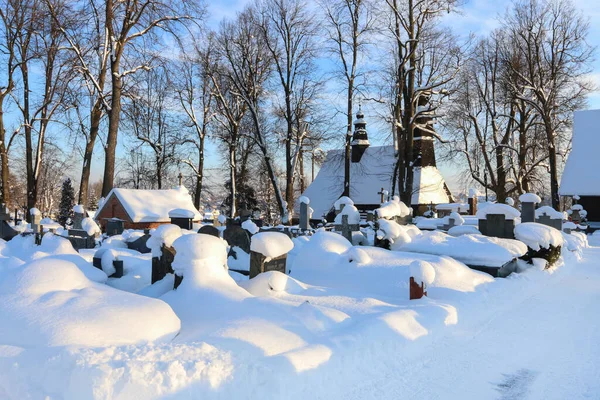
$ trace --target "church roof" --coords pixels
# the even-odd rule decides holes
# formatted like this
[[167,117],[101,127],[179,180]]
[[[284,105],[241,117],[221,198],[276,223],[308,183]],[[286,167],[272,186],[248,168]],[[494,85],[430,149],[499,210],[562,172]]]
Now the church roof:
[[[350,164],[350,197],[359,208],[363,205],[380,205],[381,196],[377,193],[383,189],[391,193],[393,174],[396,161],[394,146],[371,146],[365,150],[360,162]],[[310,207],[314,210],[313,218],[319,218],[330,211],[334,203],[343,194],[344,172],[344,150],[332,150],[327,153],[325,161],[315,179],[302,195],[310,198]],[[450,201],[444,187],[444,181],[439,171],[434,167],[414,168],[414,178],[415,186],[420,183],[420,189],[415,192],[412,197],[412,204],[432,204],[446,203]]]
[[600,195],[600,159],[598,156],[598,150],[600,146],[600,110],[586,110],[574,112],[574,124],[572,146],[572,150],[568,157],[561,180],[559,191],[560,195],[573,195],[596,196]]

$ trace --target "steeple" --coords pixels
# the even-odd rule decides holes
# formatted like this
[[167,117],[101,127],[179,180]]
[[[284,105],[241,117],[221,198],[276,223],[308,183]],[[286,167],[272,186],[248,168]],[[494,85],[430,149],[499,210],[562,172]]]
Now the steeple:
[[352,148],[351,161],[354,163],[359,163],[365,151],[370,145],[366,129],[367,124],[364,118],[364,114],[363,114],[361,105],[359,102],[359,109],[356,115],[356,119],[354,122],[354,127],[355,127],[351,143]]

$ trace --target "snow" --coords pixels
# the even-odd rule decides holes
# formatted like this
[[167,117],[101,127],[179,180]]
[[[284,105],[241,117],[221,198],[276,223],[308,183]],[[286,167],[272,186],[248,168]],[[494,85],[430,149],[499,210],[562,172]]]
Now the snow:
[[248,219],[241,224],[241,227],[246,230],[251,234],[253,235],[259,232],[261,230],[260,229],[252,220]]
[[507,197],[505,203],[507,204],[514,207],[515,203],[514,199],[513,199],[509,197]]
[[41,213],[39,209],[35,208],[31,208],[30,210],[30,214],[33,216],[37,215],[41,215]]
[[437,168],[432,166],[428,166],[424,167],[414,167],[413,188],[420,188],[417,190],[413,190],[411,201],[411,204],[415,205],[420,204],[424,205],[435,204],[448,203],[450,199],[445,189],[445,185],[443,177]]
[[346,196],[343,196],[336,200],[334,204],[334,208],[337,210],[341,210],[340,209],[343,204],[344,206],[349,205],[354,205],[354,201],[350,198]]
[[[202,216],[194,206],[191,198],[187,191],[183,191],[178,189],[158,190],[148,190],[134,189],[114,188],[109,194],[108,198],[115,196],[124,207],[132,222],[170,222],[169,212],[175,209],[186,210],[193,213],[193,220],[201,220]],[[98,214],[102,211],[99,207]]]
[[180,237],[173,242],[173,247],[176,252],[175,258],[172,264],[173,269],[176,275],[187,277],[191,270],[195,269],[202,273],[204,269],[221,269],[226,275],[227,257],[227,244],[223,239],[204,234],[192,234],[190,235],[184,235]]
[[376,234],[380,240],[385,239],[389,240],[392,245],[392,249],[400,245],[411,241],[413,237],[421,235],[421,232],[419,228],[413,225],[401,225],[392,220],[379,219],[378,224],[379,222],[379,228]]
[[398,196],[394,196],[391,200],[384,203],[378,208],[374,210],[374,213],[380,218],[390,219],[396,216],[405,217],[411,214],[411,210],[401,201]]
[[447,218],[448,218],[448,223],[450,222],[449,219],[454,219],[454,225],[457,226],[463,225],[465,222],[465,221],[461,215],[456,212],[452,212]]
[[183,233],[180,227],[176,225],[172,224],[165,224],[161,225],[152,232],[151,231],[150,237],[147,241],[146,245],[151,251],[153,256],[156,257],[162,255],[161,248],[163,244],[167,247],[171,247],[176,239],[180,237]]
[[529,222],[527,223],[522,223],[515,226],[514,233],[516,239],[524,243],[533,250],[540,250],[540,248],[544,248],[548,249],[550,245],[557,247],[558,246],[562,246],[564,242],[561,231],[549,226],[533,222]]
[[85,207],[84,209],[83,205],[76,205],[73,207],[73,211],[74,213],[85,214]]
[[0,326],[1,342],[6,345],[31,347],[74,346],[109,346],[129,344],[140,344],[150,341],[169,341],[178,333],[180,326],[179,320],[170,308],[163,302],[120,291],[88,280],[73,262],[59,261],[50,257],[33,261],[18,268],[0,271],[0,318],[3,322]]
[[195,218],[197,213],[194,211],[187,209],[177,208],[169,211],[168,214],[169,218],[191,218],[189,219]]
[[346,215],[348,216],[348,224],[359,224],[360,220],[360,214],[358,210],[353,204],[348,204],[344,206],[341,212],[339,212],[336,216],[333,222],[337,225],[341,225],[343,216]]
[[574,111],[574,119],[572,145],[572,149],[566,161],[560,184],[559,194],[563,196],[571,196],[575,195],[584,196],[595,196],[600,195],[600,174],[597,173],[600,169],[600,158],[598,157],[597,150],[600,145],[600,137],[597,133],[600,125],[600,110]]
[[413,237],[410,242],[406,242],[391,248],[394,250],[429,254],[441,256],[448,256],[469,265],[493,267],[499,267],[527,253],[527,246],[518,240],[504,239],[479,235],[463,235],[456,237],[437,231],[432,232],[423,232],[421,235]]
[[222,215],[219,215],[217,219],[220,224],[222,224],[222,225],[226,223],[227,219],[227,217],[226,216],[221,214]]
[[88,235],[92,236],[96,234],[100,234],[101,233],[101,229],[93,219],[89,217],[87,217],[83,219],[81,223],[82,229],[86,231]]
[[293,249],[294,245],[291,239],[285,234],[277,232],[262,232],[252,236],[250,250],[261,254],[269,259],[278,257],[289,252]]
[[542,200],[539,196],[533,193],[524,193],[519,197],[519,201],[522,203],[535,203],[540,204]]
[[419,284],[422,283],[427,287],[433,283],[435,279],[435,270],[429,262],[425,261],[415,260],[409,266],[410,275],[414,278],[415,282]]
[[310,199],[308,197],[304,196],[300,196],[300,198],[298,200],[299,203],[310,204]]
[[583,210],[583,206],[580,204],[575,204],[571,206],[571,210],[577,211],[581,211]]
[[445,203],[443,204],[439,204],[435,205],[435,209],[438,210],[449,210],[451,211],[460,213],[461,212],[467,212],[469,209],[469,205],[465,203]]
[[546,215],[550,217],[551,219],[555,219],[562,220],[564,216],[564,214],[560,212],[553,209],[552,207],[548,206],[543,206],[535,210],[535,217],[538,218],[545,214]]
[[503,214],[507,220],[515,219],[520,217],[520,212],[516,209],[506,204],[494,203],[495,204],[490,204],[483,208],[481,208],[477,211],[476,216],[479,219],[486,219],[487,214]]
[[567,221],[562,224],[562,228],[565,229],[571,229],[573,230],[577,229],[577,224],[576,224],[571,221]]
[[476,226],[470,225],[461,225],[459,226],[455,226],[451,227],[448,231],[448,234],[455,237],[469,234],[480,235],[481,233]]

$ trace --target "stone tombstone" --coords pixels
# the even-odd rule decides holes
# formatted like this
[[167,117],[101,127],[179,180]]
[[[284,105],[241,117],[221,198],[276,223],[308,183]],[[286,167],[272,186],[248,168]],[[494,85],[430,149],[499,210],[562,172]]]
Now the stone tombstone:
[[449,222],[441,226],[441,229],[447,231],[449,230],[456,225],[456,222],[454,218],[450,218],[449,216],[448,221]]
[[95,248],[96,243],[95,242],[95,237],[88,234],[86,230],[80,229],[69,229],[67,238],[71,243],[75,250],[86,249],[91,249]]
[[131,242],[127,242],[127,245],[128,249],[136,250],[137,251],[143,254],[147,254],[151,252],[151,249],[147,247],[147,242],[150,237],[149,233],[144,232],[144,235]]
[[522,202],[521,205],[521,221],[524,222],[535,222],[535,203],[531,202]]
[[4,202],[0,206],[0,239],[8,241],[14,237],[18,235],[18,232],[12,228],[9,224],[11,218],[10,213],[7,212]]
[[575,224],[579,224],[582,222],[582,218],[580,212],[580,210],[576,209],[574,211],[573,209],[571,215],[571,219]]
[[553,219],[545,213],[544,213],[538,217],[535,222],[548,226],[552,227],[558,230],[562,230],[562,220],[560,219]]
[[163,244],[161,248],[161,257],[152,257],[152,266],[151,283],[153,284],[158,281],[162,280],[168,273],[173,273],[172,264],[175,257],[176,252],[173,247],[168,247]]
[[409,299],[411,300],[415,300],[420,299],[424,296],[427,296],[427,292],[424,283],[421,282],[420,284],[415,281],[414,277],[411,276],[409,282]]
[[360,228],[359,224],[349,224],[348,221],[348,215],[342,215],[342,223],[340,224],[336,224],[335,226],[335,230],[341,233],[346,239],[352,243],[352,232],[355,232],[360,230]]
[[41,215],[38,210],[38,212],[31,214],[31,230],[36,234],[41,232]]
[[309,206],[306,202],[301,202],[300,205],[299,226],[300,230],[305,231],[306,231],[310,229],[309,220]]
[[220,236],[220,231],[216,227],[209,225],[203,225],[198,231],[199,234],[205,234],[217,237],[218,239]]
[[[272,271],[277,271],[286,274],[287,270],[287,252],[279,256],[269,258],[265,255],[257,251],[250,251],[250,261],[249,278],[251,279],[261,273]],[[284,233],[279,233],[269,239],[277,241],[282,240],[290,241],[289,237],[286,238]]]
[[469,215],[474,216],[476,215],[477,211],[477,197],[475,196],[473,196],[468,198],[469,211]]
[[245,252],[250,254],[250,242],[251,236],[249,232],[241,227],[239,224],[234,221],[228,221],[227,227],[223,232],[223,239],[232,247],[237,246]]
[[504,214],[487,214],[485,219],[479,219],[479,230],[482,234],[487,236],[494,237],[510,239],[514,239],[514,220],[507,220]]
[[184,209],[174,209],[169,211],[168,215],[171,221],[171,224],[179,226],[182,229],[191,230],[193,227],[193,219],[195,215],[192,211]]
[[74,215],[72,221],[73,223],[71,228],[79,230],[82,229],[82,222],[84,218],[85,217],[83,213],[78,212],[74,212]]
[[123,276],[124,270],[124,262],[125,261],[117,259],[113,260],[113,265],[115,269],[115,272],[109,277],[114,278],[120,278]]
[[108,218],[107,221],[106,228],[106,232],[108,236],[113,236],[122,234],[124,230],[124,222],[126,221],[116,218]]
[[367,211],[367,222],[374,222],[374,211]]

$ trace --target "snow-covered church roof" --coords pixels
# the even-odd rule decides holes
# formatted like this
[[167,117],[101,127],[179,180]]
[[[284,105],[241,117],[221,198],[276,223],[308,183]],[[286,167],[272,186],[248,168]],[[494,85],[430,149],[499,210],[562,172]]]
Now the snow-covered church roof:
[[562,177],[559,191],[560,195],[565,195],[569,196],[574,195],[600,195],[600,158],[599,154],[600,142],[600,110],[586,110],[574,112],[574,126],[573,133],[572,150],[567,160]]
[[[373,205],[380,204],[381,195],[377,193],[383,189],[391,193],[393,174],[396,160],[394,146],[371,146],[366,149],[359,163],[350,163],[350,197],[356,205]],[[313,210],[313,218],[319,218],[330,211],[334,203],[341,195],[343,191],[344,173],[344,150],[332,150],[327,153],[326,158],[316,178],[302,195],[310,198],[310,205]],[[443,178],[436,167],[424,167],[414,169],[414,187],[420,184],[421,188],[412,195],[412,204],[449,203],[449,198],[445,191]]]
[[102,207],[98,210],[97,215],[99,215],[101,210],[109,203],[108,200],[113,194],[117,198],[131,219],[133,223],[144,222],[170,222],[169,212],[176,209],[190,211],[194,215],[193,220],[201,220],[202,216],[193,204],[191,196],[185,187],[181,186],[175,189],[157,190],[127,189],[121,188],[112,189]]

